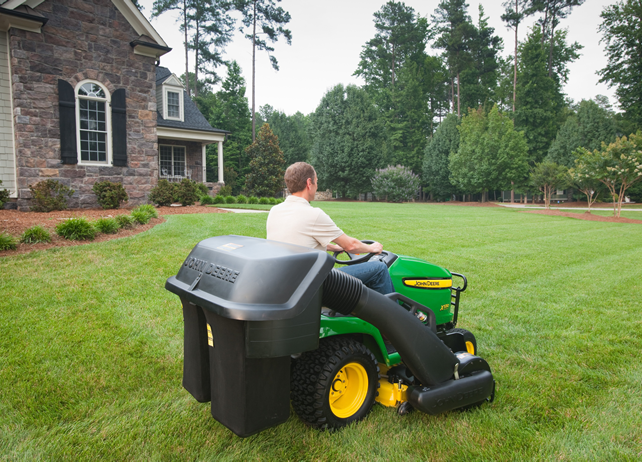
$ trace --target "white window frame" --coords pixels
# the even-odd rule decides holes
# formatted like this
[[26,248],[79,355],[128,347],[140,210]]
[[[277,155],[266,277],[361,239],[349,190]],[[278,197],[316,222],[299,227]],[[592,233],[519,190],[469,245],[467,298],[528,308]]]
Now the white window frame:
[[[178,176],[173,173],[174,167],[174,148],[182,148],[184,151],[184,162],[183,175],[179,178],[187,178],[187,147],[182,145],[178,145],[160,144],[159,147],[158,153],[159,171],[159,175],[161,179],[173,178]],[[166,147],[171,148],[172,154],[172,172],[168,172],[167,176],[163,175],[162,171],[161,154],[161,148]]]
[[[165,120],[174,120],[184,122],[184,101],[183,88],[166,85],[163,85],[163,112]],[[178,93],[179,111],[179,117],[170,117],[168,110],[168,92]]]
[[[112,137],[111,104],[111,95],[107,88],[102,84],[94,80],[83,80],[76,85],[75,90],[76,135],[77,145],[78,165],[93,165],[112,166]],[[105,102],[105,107],[106,137],[105,141],[106,145],[106,161],[83,161],[81,147],[80,124],[80,99],[99,101]],[[86,83],[91,83],[97,85],[102,88],[106,96],[105,99],[88,97],[84,96],[79,96],[79,91]]]

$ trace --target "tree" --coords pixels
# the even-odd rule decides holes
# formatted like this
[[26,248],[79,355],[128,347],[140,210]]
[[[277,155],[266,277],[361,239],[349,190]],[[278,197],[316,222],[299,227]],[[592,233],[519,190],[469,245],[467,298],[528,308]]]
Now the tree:
[[429,188],[432,198],[436,200],[443,200],[448,199],[458,192],[457,188],[451,183],[450,178],[449,157],[451,153],[457,152],[459,147],[459,132],[457,128],[460,119],[455,114],[451,112],[439,126],[425,149],[425,155],[423,165],[423,181]]
[[525,8],[530,0],[509,0],[503,4],[506,9],[504,14],[500,18],[506,23],[506,27],[514,29],[515,33],[514,50],[513,88],[512,111],[515,112],[516,104],[517,82],[517,73],[518,43],[518,31],[519,25],[526,16]]
[[607,187],[612,196],[614,208],[614,216],[620,217],[621,207],[627,190],[633,185],[642,179],[642,130],[628,136],[618,137],[615,142],[608,145],[602,142],[602,149],[591,152],[584,148],[578,148],[579,160],[586,164],[586,168],[595,173],[595,177]]
[[370,180],[374,175],[376,169],[384,165],[382,154],[382,127],[377,110],[366,90],[352,85],[345,87],[339,84],[325,94],[312,117],[312,126],[311,131],[313,139],[311,154],[311,162],[318,174],[320,189],[330,188],[339,192],[344,197],[370,191]]
[[266,197],[273,196],[284,188],[284,182],[285,162],[282,151],[279,149],[278,139],[273,133],[268,124],[266,123],[261,128],[256,139],[246,150],[246,154],[250,161],[250,171],[246,177],[245,189],[250,194],[260,197]]
[[542,192],[544,196],[545,206],[546,210],[550,208],[550,202],[552,191],[566,184],[568,169],[553,162],[546,162],[536,163],[532,169],[531,167],[530,180],[532,186]]
[[621,0],[613,5],[605,7],[601,14],[603,20],[599,27],[599,29],[603,36],[600,42],[605,44],[605,51],[608,58],[608,65],[597,73],[601,76],[600,82],[606,83],[611,87],[616,87],[616,93],[620,106],[625,111],[625,117],[633,123],[635,128],[642,128],[642,2],[638,0]]
[[577,107],[577,113],[569,116],[560,129],[548,152],[546,160],[571,168],[575,163],[574,151],[579,147],[584,147],[591,151],[600,148],[602,142],[609,143],[615,141],[616,131],[615,121],[612,113],[592,100],[582,100]]
[[[270,126],[275,135],[279,138],[279,145],[283,152],[287,166],[296,162],[303,161],[307,162],[309,158],[311,146],[311,140],[309,134],[309,128],[310,122],[308,117],[299,112],[289,116],[282,112],[277,110],[272,110],[264,115],[264,119]],[[264,107],[262,107],[260,112],[263,112]]]
[[[243,24],[248,31],[251,27],[251,33],[246,33],[245,37],[252,41],[252,140],[254,143],[255,137],[255,129],[256,125],[255,114],[256,109],[255,102],[255,77],[256,71],[255,66],[256,50],[263,50],[268,52],[269,58],[273,68],[278,71],[279,68],[277,59],[271,53],[275,50],[267,42],[276,43],[281,35],[284,37],[288,45],[291,45],[292,34],[290,30],[282,28],[291,20],[291,15],[280,7],[276,7],[275,1],[279,2],[282,0],[236,0],[236,7],[243,15]],[[267,35],[267,40],[260,38],[259,34]],[[256,33],[257,25],[261,28],[262,32]]]
[[515,131],[512,120],[506,115],[499,113],[496,105],[487,116],[481,108],[474,110],[470,109],[468,114],[462,118],[461,124],[458,128],[460,135],[459,149],[450,156],[449,166],[451,171],[451,182],[464,191],[474,193],[483,192],[482,202],[486,200],[486,194],[489,190],[508,189],[512,182],[522,182],[527,169],[527,163],[526,159],[527,147],[523,133]]
[[597,179],[597,172],[593,170],[593,166],[580,157],[579,153],[576,154],[575,166],[569,169],[567,183],[578,190],[585,194],[587,198],[588,208],[588,213],[590,213],[592,204],[596,202],[600,194],[605,188],[603,184]]
[[414,174],[409,168],[399,165],[395,167],[389,166],[384,169],[378,169],[371,181],[373,191],[379,200],[383,200],[394,202],[410,201],[415,197],[420,187],[420,180],[419,176]]

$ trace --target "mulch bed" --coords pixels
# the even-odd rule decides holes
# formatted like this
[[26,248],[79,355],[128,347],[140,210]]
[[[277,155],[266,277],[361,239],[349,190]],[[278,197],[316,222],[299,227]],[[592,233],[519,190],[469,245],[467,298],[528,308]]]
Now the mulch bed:
[[619,217],[595,215],[587,211],[584,213],[576,213],[557,210],[533,210],[531,211],[522,211],[525,213],[539,214],[553,216],[559,216],[572,218],[591,221],[596,221],[616,223],[633,223],[642,224],[642,220]]
[[112,217],[123,214],[130,214],[132,209],[117,209],[113,210],[93,209],[77,209],[45,213],[31,212],[22,212],[15,210],[0,210],[0,232],[6,232],[18,239],[26,229],[36,225],[41,225],[50,232],[52,239],[51,243],[33,244],[26,244],[18,243],[17,250],[10,250],[0,251],[0,257],[27,253],[36,250],[42,250],[57,247],[63,247],[79,245],[95,242],[102,242],[134,235],[141,233],[165,221],[163,216],[179,214],[210,213],[231,213],[214,207],[196,205],[183,207],[157,207],[159,218],[152,219],[147,225],[139,225],[131,229],[122,229],[116,234],[98,234],[93,241],[70,241],[55,234],[55,226],[68,218],[79,217],[84,217],[91,221],[104,217]]

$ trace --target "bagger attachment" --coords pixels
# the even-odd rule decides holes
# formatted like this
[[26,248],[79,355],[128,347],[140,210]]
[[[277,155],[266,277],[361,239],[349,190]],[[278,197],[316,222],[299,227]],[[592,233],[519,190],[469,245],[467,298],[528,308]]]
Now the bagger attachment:
[[197,245],[183,263],[177,275],[169,278],[164,287],[180,297],[183,307],[184,329],[184,359],[183,386],[200,402],[211,402],[212,416],[239,436],[245,437],[286,421],[290,413],[290,356],[318,349],[321,308],[325,306],[343,314],[356,316],[378,328],[395,346],[405,364],[415,377],[415,385],[408,389],[408,401],[418,410],[434,414],[480,402],[492,395],[494,383],[490,369],[484,360],[467,353],[453,354],[434,332],[434,326],[428,327],[399,303],[397,294],[382,295],[367,288],[357,279],[333,269],[335,260],[327,253],[293,245],[242,236],[220,236],[204,240]]

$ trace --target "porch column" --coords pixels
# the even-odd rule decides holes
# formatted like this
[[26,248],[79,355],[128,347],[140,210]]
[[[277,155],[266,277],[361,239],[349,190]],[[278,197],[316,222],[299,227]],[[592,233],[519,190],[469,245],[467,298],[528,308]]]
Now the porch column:
[[206,144],[202,142],[202,183],[206,183]]
[[218,182],[224,184],[224,175],[223,154],[223,142],[219,141],[218,144]]

